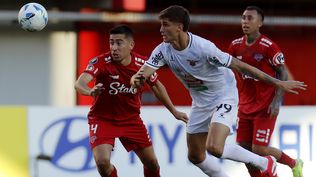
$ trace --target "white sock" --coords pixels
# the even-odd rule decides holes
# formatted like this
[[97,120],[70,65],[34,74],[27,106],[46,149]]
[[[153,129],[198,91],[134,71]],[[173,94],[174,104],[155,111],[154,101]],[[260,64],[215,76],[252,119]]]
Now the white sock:
[[235,161],[242,162],[246,164],[250,164],[256,167],[262,171],[266,170],[267,169],[268,161],[265,157],[260,156],[254,153],[247,150],[236,144],[225,144],[223,153],[221,158],[229,159]]
[[198,164],[194,164],[198,167],[206,174],[210,177],[227,177],[229,176],[225,174],[222,169],[219,160],[215,157],[211,155],[206,154],[206,157],[204,161]]

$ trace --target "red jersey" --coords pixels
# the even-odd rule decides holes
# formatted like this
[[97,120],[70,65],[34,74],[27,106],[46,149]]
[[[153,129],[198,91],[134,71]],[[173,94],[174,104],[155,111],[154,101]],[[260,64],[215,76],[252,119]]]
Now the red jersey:
[[[131,63],[126,66],[121,65],[113,61],[112,61],[110,52],[107,53],[102,54],[92,59],[89,63],[87,67],[84,72],[91,74],[95,80],[95,84],[99,83],[103,83],[103,86],[105,89],[101,94],[95,97],[94,101],[89,113],[89,117],[99,117],[103,119],[120,120],[124,120],[134,118],[138,118],[140,113],[141,99],[142,88],[135,89],[131,87],[130,82],[131,77],[138,71],[145,62],[147,58],[136,53],[132,52],[131,55]],[[150,85],[154,85],[157,80],[157,74],[155,73],[150,79],[147,83]]]
[[[251,46],[246,45],[246,37],[242,37],[235,40],[230,44],[228,51],[231,55],[239,59],[244,62],[249,64],[255,67],[269,75],[276,78],[276,73],[273,67],[284,64],[284,59],[283,54],[278,47],[274,42],[262,34]],[[267,114],[267,110],[275,95],[275,88],[271,85],[253,78],[253,77],[243,74],[237,73],[236,76],[237,83],[239,95],[239,114],[251,114],[251,117],[261,116],[270,116]]]

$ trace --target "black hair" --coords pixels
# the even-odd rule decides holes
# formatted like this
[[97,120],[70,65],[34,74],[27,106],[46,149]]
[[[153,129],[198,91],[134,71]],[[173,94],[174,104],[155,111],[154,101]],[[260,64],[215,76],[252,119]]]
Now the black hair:
[[133,32],[131,28],[129,26],[125,25],[119,25],[114,27],[110,30],[110,32],[108,33],[113,34],[123,34],[127,37],[129,38],[133,38]]
[[173,5],[161,11],[159,15],[159,19],[167,19],[171,21],[171,22],[175,22],[180,23],[183,25],[183,31],[187,32],[189,28],[190,20],[189,11],[185,8],[181,6],[177,5]]
[[245,10],[255,10],[261,17],[263,23],[264,20],[264,14],[262,9],[256,6],[248,6],[248,8],[247,6]]

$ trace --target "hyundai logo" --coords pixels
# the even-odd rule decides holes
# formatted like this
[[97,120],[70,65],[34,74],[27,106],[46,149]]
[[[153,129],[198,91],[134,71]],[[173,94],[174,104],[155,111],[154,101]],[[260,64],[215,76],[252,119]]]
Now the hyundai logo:
[[41,154],[46,154],[52,156],[51,163],[55,166],[66,171],[79,172],[94,169],[95,167],[92,151],[90,149],[89,140],[89,136],[87,120],[85,117],[77,116],[72,117],[66,117],[54,122],[47,127],[42,134],[40,138],[39,146]]

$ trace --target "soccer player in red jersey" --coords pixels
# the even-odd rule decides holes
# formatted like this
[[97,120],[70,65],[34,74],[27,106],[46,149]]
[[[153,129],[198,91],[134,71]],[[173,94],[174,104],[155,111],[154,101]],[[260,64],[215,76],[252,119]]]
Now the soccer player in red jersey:
[[[76,82],[75,87],[80,94],[94,97],[94,102],[88,115],[88,119],[90,135],[90,145],[93,151],[95,161],[99,172],[102,177],[117,177],[117,172],[115,167],[110,161],[111,152],[115,144],[115,138],[119,138],[121,142],[127,151],[133,150],[140,159],[144,166],[144,177],[160,177],[159,165],[145,126],[140,117],[141,96],[142,88],[135,88],[131,87],[130,82],[131,77],[137,72],[144,63],[147,58],[140,55],[132,51],[134,45],[132,29],[125,25],[120,25],[110,30],[110,52],[102,54],[92,59],[89,63],[85,71],[81,74]],[[165,88],[157,78],[156,72],[146,81],[151,88],[158,99],[163,103],[176,119],[187,122],[187,114],[178,111],[172,103]],[[88,83],[95,80],[95,84],[93,88],[88,87]]]
[[[302,168],[303,162],[299,159],[293,159],[279,149],[275,148],[269,146],[270,139],[274,129],[275,124],[283,98],[283,91],[257,79],[247,74],[236,74],[239,96],[239,103],[238,116],[239,118],[237,130],[237,142],[243,147],[263,156],[270,155],[274,156],[278,162],[289,166],[292,170],[294,177],[302,177]],[[248,6],[243,13],[241,21],[242,30],[245,35],[243,37],[233,40],[229,47],[228,52],[233,56],[244,62],[249,64],[257,68],[271,76],[283,80],[287,80],[288,76],[287,70],[284,64],[284,58],[283,54],[277,45],[272,40],[261,34],[259,30],[263,23],[264,18],[263,11],[259,8],[255,6]],[[260,176],[260,171],[253,167],[247,165],[248,171],[252,177],[256,177]]]

